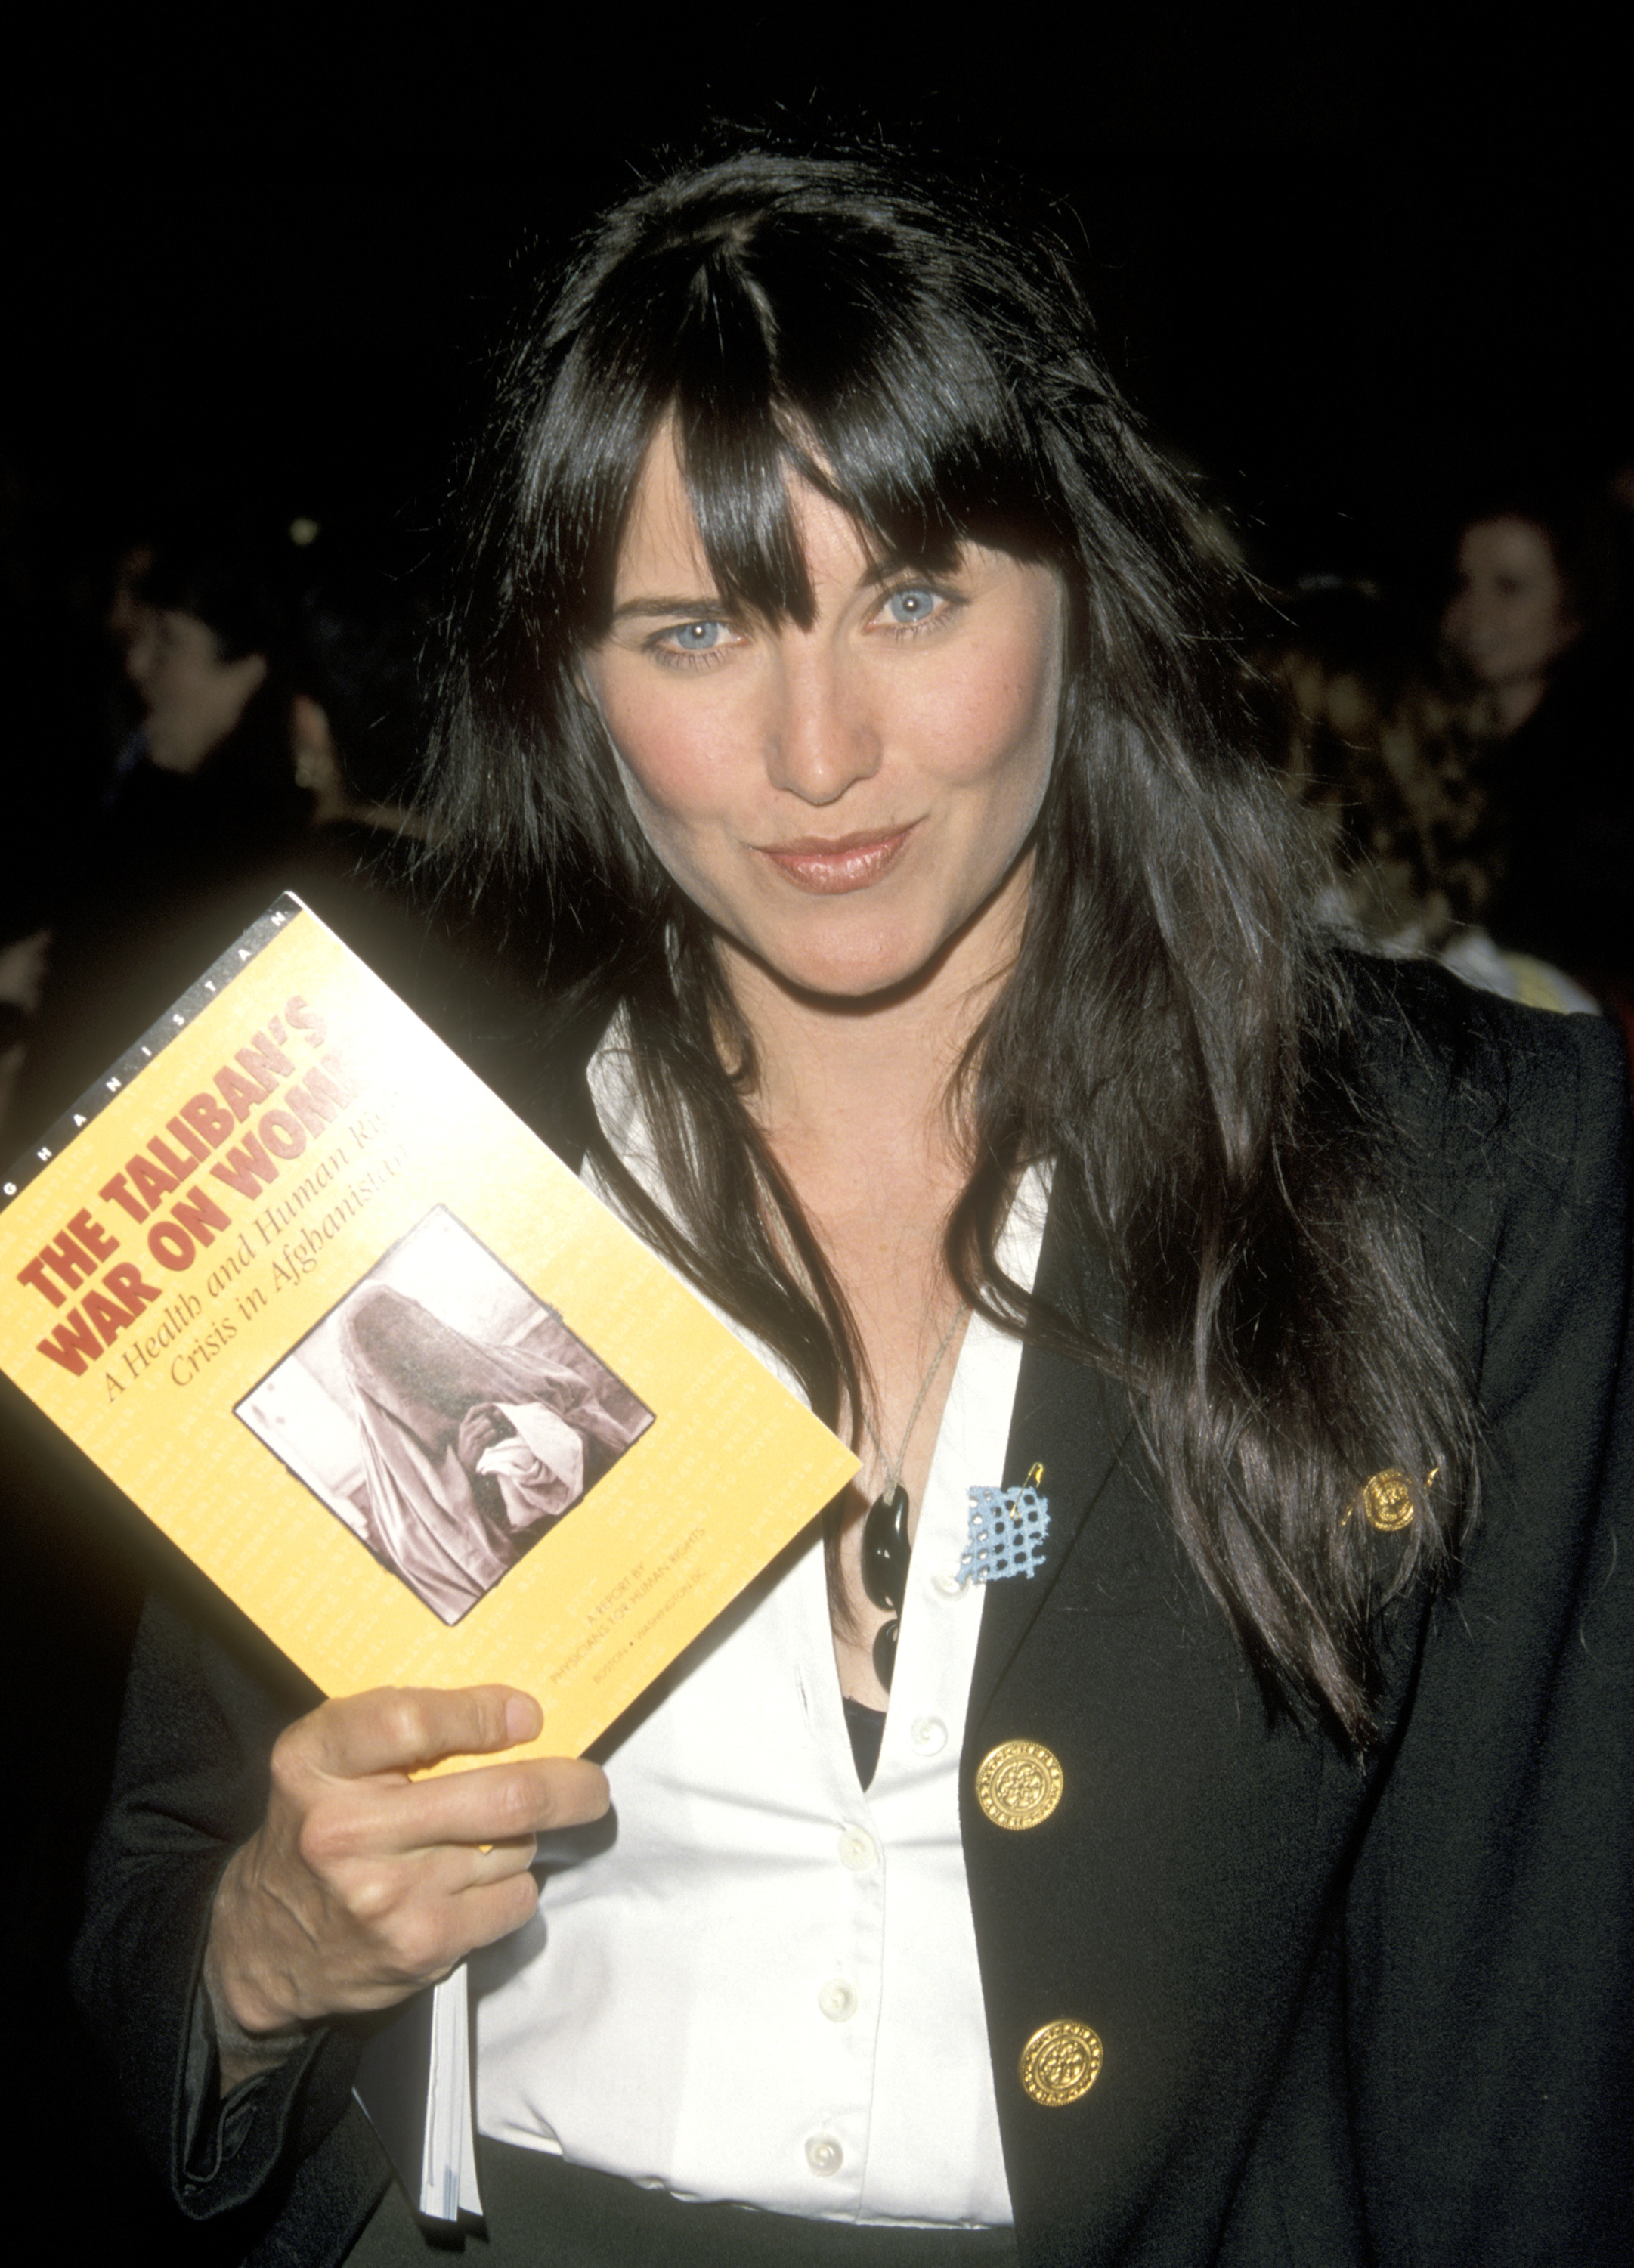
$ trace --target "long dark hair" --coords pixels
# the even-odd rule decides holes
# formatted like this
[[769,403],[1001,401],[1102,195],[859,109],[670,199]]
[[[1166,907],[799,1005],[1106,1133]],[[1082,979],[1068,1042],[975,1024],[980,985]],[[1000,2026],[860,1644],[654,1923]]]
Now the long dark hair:
[[[984,1314],[1126,1380],[1186,1548],[1270,1691],[1323,1707],[1358,1742],[1373,1731],[1373,1622],[1381,1597],[1444,1565],[1473,1481],[1468,1404],[1383,1167],[1384,1143],[1353,1065],[1351,988],[1314,928],[1305,837],[1247,736],[1209,550],[1182,486],[1147,441],[1091,352],[1089,319],[1054,239],[999,225],[989,196],[909,187],[906,166],[751,154],[672,179],[621,205],[592,235],[561,293],[515,350],[477,475],[439,769],[449,824],[502,865],[596,873],[620,910],[576,1007],[624,1011],[637,1076],[671,1195],[666,1214],[630,1179],[585,1105],[577,1134],[642,1230],[711,1297],[782,1352],[829,1420],[858,1428],[865,1366],[842,1291],[748,1109],[756,1065],[702,919],[671,883],[635,824],[576,665],[607,627],[623,519],[653,433],[671,419],[704,549],[725,602],[809,623],[813,601],[787,502],[791,473],[843,505],[881,557],[934,568],[973,539],[1055,568],[1069,594],[1070,635],[1057,746],[1019,954],[959,1073],[973,1168],[946,1234],[953,1280]],[[1106,1258],[1117,1313],[1047,1311],[1004,1277],[994,1242],[1019,1169],[1054,1160],[1053,1223]],[[1387,1583],[1365,1521],[1347,1516],[1361,1483],[1387,1465],[1411,1476],[1417,1513]]]

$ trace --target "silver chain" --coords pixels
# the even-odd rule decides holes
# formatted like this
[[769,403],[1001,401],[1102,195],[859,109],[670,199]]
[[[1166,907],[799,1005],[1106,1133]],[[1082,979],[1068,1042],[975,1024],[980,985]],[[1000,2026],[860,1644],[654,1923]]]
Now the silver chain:
[[894,1467],[890,1464],[872,1421],[865,1410],[864,1419],[866,1433],[887,1475],[878,1495],[887,1498],[897,1484],[913,1432],[929,1392],[959,1327],[968,1310],[962,1301],[958,1307],[919,1388]]

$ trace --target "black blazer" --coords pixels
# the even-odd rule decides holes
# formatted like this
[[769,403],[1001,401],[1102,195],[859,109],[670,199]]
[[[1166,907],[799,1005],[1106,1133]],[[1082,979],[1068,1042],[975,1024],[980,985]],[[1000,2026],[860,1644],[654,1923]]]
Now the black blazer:
[[[1268,1706],[1235,1640],[1175,1545],[1154,1476],[1118,1388],[1034,1349],[1022,1361],[1005,1479],[1042,1463],[1053,1522],[1042,1572],[993,1585],[985,1604],[964,1756],[964,1835],[1005,2158],[1024,2263],[1279,2264],[1623,2262],[1633,2213],[1634,1539],[1623,1539],[1634,1457],[1624,1350],[1629,1281],[1626,1070],[1610,1032],[1591,1020],[1513,1012],[1411,972],[1374,1034],[1373,1072],[1402,1127],[1402,1193],[1421,1219],[1432,1280],[1480,1386],[1486,1510],[1453,1587],[1398,1605],[1385,1633],[1387,1738],[1361,1766],[1322,1727]],[[360,2028],[339,2022],[188,2135],[183,2113],[189,2012],[215,1880],[261,1815],[272,1737],[310,1699],[257,1637],[152,1601],[132,1673],[114,1796],[97,1850],[78,1969],[82,1998],[114,2050],[133,2114],[180,2205],[254,2259],[315,2268],[342,2257],[384,2185],[384,2161],[349,2093]],[[974,1796],[982,1759],[1011,1739],[1043,1745],[1060,1766],[1062,1800],[1041,1824],[994,1825]],[[1039,2028],[1063,2020],[1093,2030],[1103,2060],[1087,2093],[1048,2105],[1022,2085],[1018,2059]],[[1047,1232],[1040,1286],[1083,1281],[1084,1260]]]

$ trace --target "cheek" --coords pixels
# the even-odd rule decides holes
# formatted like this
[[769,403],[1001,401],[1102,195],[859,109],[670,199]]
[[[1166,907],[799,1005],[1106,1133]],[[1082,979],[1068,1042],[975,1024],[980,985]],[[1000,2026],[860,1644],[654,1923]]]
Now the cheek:
[[725,743],[719,718],[710,714],[711,705],[693,698],[666,698],[664,687],[632,688],[617,665],[587,671],[585,683],[610,743],[628,799],[642,823],[685,824],[718,798],[721,785],[720,750]]
[[661,794],[649,768],[630,762],[615,741],[615,761],[625,797],[639,832],[668,867],[673,868],[673,850],[675,844],[686,838],[686,821],[673,802]]
[[1533,598],[1527,612],[1526,635],[1542,659],[1551,659],[1569,640],[1562,593],[1552,585],[1537,593]]
[[644,833],[659,848],[659,838],[679,839],[709,821],[719,794],[718,764],[710,759],[711,739],[687,724],[625,717],[604,711],[616,765],[630,807]]
[[666,873],[696,902],[713,901],[708,880],[711,844],[717,837],[721,814],[719,766],[711,762],[702,737],[696,733],[619,729],[613,715],[603,710],[616,769],[636,828]]
[[1530,593],[1501,595],[1490,604],[1481,625],[1484,634],[1483,654],[1490,670],[1506,674],[1536,667],[1547,659],[1551,647],[1549,613],[1547,600]]
[[954,770],[1005,808],[1024,811],[1029,826],[1043,797],[1052,766],[1059,708],[1061,668],[1053,647],[1041,656],[1036,641],[1028,639],[991,657],[990,666],[949,688],[941,721],[943,747],[959,752]]

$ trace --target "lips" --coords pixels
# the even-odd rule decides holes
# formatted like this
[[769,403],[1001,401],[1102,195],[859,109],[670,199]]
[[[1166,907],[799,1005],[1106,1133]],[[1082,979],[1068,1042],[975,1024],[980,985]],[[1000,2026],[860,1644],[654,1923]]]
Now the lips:
[[798,888],[816,895],[838,895],[865,888],[882,879],[896,864],[915,830],[911,825],[888,832],[859,833],[832,839],[807,837],[787,843],[760,846],[761,855]]

